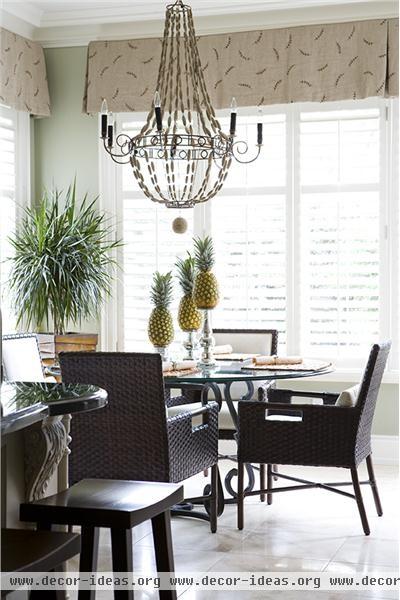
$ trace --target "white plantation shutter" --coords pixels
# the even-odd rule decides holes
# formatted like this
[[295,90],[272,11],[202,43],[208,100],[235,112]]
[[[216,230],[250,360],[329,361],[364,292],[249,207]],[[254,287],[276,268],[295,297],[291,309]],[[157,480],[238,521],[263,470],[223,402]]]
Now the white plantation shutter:
[[5,106],[0,106],[0,279],[2,318],[2,326],[3,334],[15,332],[16,320],[6,286],[9,276],[10,264],[5,260],[12,255],[13,250],[8,238],[15,231],[21,207],[29,203],[26,181],[29,176],[29,166],[25,163],[23,172],[18,174],[18,160],[24,163],[27,157],[23,155],[29,142],[29,117],[27,113],[20,113]]
[[[220,302],[213,315],[213,326],[221,328],[278,328],[280,347],[284,347],[286,335],[286,146],[286,118],[283,114],[263,115],[265,145],[258,160],[248,165],[233,164],[224,189],[218,197],[210,203],[211,229],[216,251],[216,270],[221,292]],[[254,148],[257,117],[249,116],[238,130],[238,139],[248,139],[250,152],[256,153]]]
[[[219,194],[208,203],[181,213],[189,222],[189,231],[183,235],[174,234],[170,226],[178,213],[145,199],[137,187],[130,166],[124,167],[117,179],[117,210],[124,238],[122,282],[119,299],[119,347],[129,350],[148,348],[147,321],[150,313],[149,294],[152,273],[157,269],[164,273],[174,268],[175,259],[191,248],[193,235],[212,234],[216,251],[216,274],[220,285],[221,299],[213,314],[213,327],[278,328],[280,351],[333,360],[337,368],[361,368],[370,345],[376,340],[394,338],[392,357],[396,356],[398,340],[395,335],[398,280],[397,265],[398,222],[396,176],[397,137],[389,134],[393,125],[390,101],[370,99],[365,101],[264,108],[264,147],[258,160],[249,165],[233,164],[225,185]],[[249,140],[249,154],[255,152],[257,109],[239,109],[237,139]],[[121,130],[132,133],[143,125],[135,115],[118,116]],[[176,325],[175,354],[179,353],[181,335]],[[225,111],[220,120],[225,131],[229,126],[229,117]],[[176,317],[180,292],[177,288],[172,309]]]
[[280,332],[280,342],[283,342],[286,329],[285,226],[285,197],[281,195],[256,196],[250,195],[246,197],[228,197],[214,203],[212,210],[212,232],[217,255],[216,274],[220,285],[221,299],[213,317],[213,326],[224,328],[278,328]]
[[[130,165],[124,165],[122,169],[122,234],[124,243],[123,252],[123,336],[123,348],[127,351],[140,351],[152,349],[148,339],[147,326],[152,307],[149,298],[153,272],[158,271],[164,274],[170,271],[175,271],[176,256],[183,256],[190,247],[193,234],[193,210],[181,211],[168,209],[145,198],[136,183]],[[171,306],[175,321],[176,346],[182,338],[176,319],[181,290],[175,278],[174,300]],[[172,229],[172,222],[178,216],[183,216],[188,220],[189,226],[186,234],[175,234]],[[123,131],[132,135],[141,128],[142,123],[124,121],[122,125]]]
[[300,351],[308,356],[327,357],[350,367],[353,358],[363,357],[372,343],[379,339],[380,324],[380,109],[300,113],[300,206],[298,227],[300,243]]

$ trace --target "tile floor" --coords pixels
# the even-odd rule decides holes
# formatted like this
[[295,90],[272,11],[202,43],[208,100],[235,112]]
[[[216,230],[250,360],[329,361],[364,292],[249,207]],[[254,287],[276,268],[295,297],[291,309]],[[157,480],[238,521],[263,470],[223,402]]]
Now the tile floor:
[[[236,527],[236,506],[228,505],[219,520],[217,534],[210,534],[207,522],[185,518],[173,518],[172,525],[176,570],[176,574],[193,571],[295,571],[345,573],[363,572],[371,574],[382,571],[399,572],[399,521],[398,517],[399,495],[398,468],[376,465],[376,475],[381,495],[384,514],[382,518],[377,517],[370,490],[363,485],[364,498],[371,529],[370,537],[364,537],[355,502],[321,490],[311,490],[275,495],[273,504],[269,507],[254,496],[245,500],[245,529],[239,532]],[[369,600],[381,598],[398,598],[397,593],[378,591],[364,593],[315,591],[273,592],[260,591],[256,592],[199,591],[182,588],[179,592],[179,600],[204,600],[211,597],[217,600],[234,596],[239,600],[253,599],[306,600],[310,597],[314,600]],[[155,572],[155,567],[150,523],[146,522],[134,530],[134,568],[138,571]],[[311,479],[337,481],[346,478],[346,470],[290,467],[284,470]],[[108,532],[102,530],[99,560],[99,570],[107,571],[111,570]],[[185,491],[187,496],[198,493],[206,481],[200,474],[188,482]],[[135,594],[135,600],[152,600],[158,597],[158,592],[142,592]],[[97,600],[112,599],[112,592],[98,592]],[[232,465],[223,461],[222,472]]]

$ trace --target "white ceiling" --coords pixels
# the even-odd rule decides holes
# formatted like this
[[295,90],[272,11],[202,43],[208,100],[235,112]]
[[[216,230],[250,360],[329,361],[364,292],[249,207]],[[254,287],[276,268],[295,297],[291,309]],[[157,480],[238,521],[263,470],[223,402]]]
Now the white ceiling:
[[[15,32],[37,40],[48,47],[86,44],[91,39],[120,39],[128,36],[143,37],[153,37],[161,34],[166,5],[175,0],[127,0],[122,2],[106,0],[83,0],[79,2],[55,0],[48,1],[0,0],[0,19],[3,26]],[[192,7],[195,19],[196,30],[201,34],[223,31],[248,30],[261,27],[265,28],[297,25],[395,16],[398,12],[398,0],[183,0]]]
[[[132,21],[155,20],[163,18],[168,1],[164,0],[131,0],[123,2],[84,0],[80,2],[67,2],[59,0],[55,0],[44,2],[33,0],[26,2],[19,0],[3,1],[3,9],[8,12],[30,23],[36,27],[49,27],[66,26],[76,24],[83,25],[97,23],[111,23],[120,22],[128,19]],[[242,0],[188,0],[196,16],[221,15],[227,15],[265,11],[286,10],[314,7],[325,7],[337,5],[376,4],[376,0],[251,0],[247,2]]]

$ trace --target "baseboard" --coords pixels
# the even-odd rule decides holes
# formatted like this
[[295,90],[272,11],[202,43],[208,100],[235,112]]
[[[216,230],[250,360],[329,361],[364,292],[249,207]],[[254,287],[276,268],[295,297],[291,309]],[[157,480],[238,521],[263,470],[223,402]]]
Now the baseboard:
[[[399,465],[399,436],[379,435],[372,435],[372,447],[374,464],[389,465]],[[236,450],[236,443],[232,440],[221,440],[219,443],[219,450],[221,454],[235,454]]]
[[372,443],[373,459],[375,464],[390,465],[399,465],[399,436],[381,435],[372,435]]

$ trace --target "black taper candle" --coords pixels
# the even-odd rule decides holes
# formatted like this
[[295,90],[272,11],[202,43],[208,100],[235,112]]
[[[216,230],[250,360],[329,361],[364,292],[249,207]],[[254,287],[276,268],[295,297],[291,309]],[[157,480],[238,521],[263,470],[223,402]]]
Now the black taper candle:
[[101,109],[101,137],[103,140],[107,137],[108,117],[108,109],[107,102],[105,98],[104,97],[102,102]]
[[230,135],[234,137],[236,130],[237,108],[237,103],[235,98],[233,96],[231,104],[230,129]]
[[263,124],[261,123],[257,123],[257,145],[262,145],[263,143]]
[[156,105],[155,110],[155,115],[156,119],[157,131],[160,132],[162,131],[162,120],[161,107],[157,107]]
[[234,136],[236,131],[236,127],[237,113],[235,112],[231,112],[230,121],[230,135],[233,136]]
[[101,135],[102,139],[105,139],[107,135],[107,133],[108,119],[107,114],[102,114],[101,117]]
[[110,149],[113,145],[113,125],[108,125],[108,146]]

